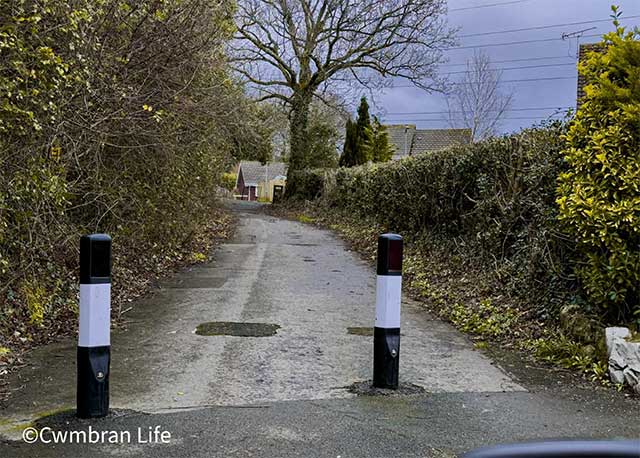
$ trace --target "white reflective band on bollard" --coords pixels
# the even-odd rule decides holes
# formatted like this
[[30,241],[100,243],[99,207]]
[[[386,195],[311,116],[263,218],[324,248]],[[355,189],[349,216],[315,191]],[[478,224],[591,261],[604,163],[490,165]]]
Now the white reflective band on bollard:
[[110,345],[110,305],[111,283],[104,283],[102,284],[80,284],[79,328],[79,335],[78,346],[83,347],[97,347]]
[[393,276],[377,275],[376,306],[375,327],[382,328],[400,328],[401,292],[402,280],[402,276]]

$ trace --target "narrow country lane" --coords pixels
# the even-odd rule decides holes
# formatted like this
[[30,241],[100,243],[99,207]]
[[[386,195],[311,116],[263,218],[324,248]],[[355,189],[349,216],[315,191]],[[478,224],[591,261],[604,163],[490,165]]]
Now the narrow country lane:
[[[473,347],[471,341],[409,300],[403,301],[400,373],[401,381],[423,387],[427,393],[402,397],[357,397],[346,388],[351,384],[372,378],[372,336],[348,333],[348,328],[372,327],[375,305],[375,271],[328,231],[265,215],[257,204],[242,202],[230,203],[240,222],[236,236],[218,249],[212,263],[195,266],[178,274],[140,301],[126,315],[129,329],[112,335],[111,406],[115,414],[90,424],[106,430],[130,430],[160,425],[172,434],[170,444],[143,444],[139,443],[62,445],[26,444],[20,438],[21,429],[28,424],[86,428],[90,422],[73,419],[66,411],[75,408],[75,341],[66,341],[33,351],[26,366],[10,378],[11,398],[0,408],[0,456],[279,456],[448,456],[477,446],[533,438],[568,437],[640,437],[640,404],[621,395],[588,386],[569,375],[525,367],[508,359],[494,361]],[[195,328],[204,323],[220,321],[279,325],[275,335],[263,337],[209,336],[195,334]]]

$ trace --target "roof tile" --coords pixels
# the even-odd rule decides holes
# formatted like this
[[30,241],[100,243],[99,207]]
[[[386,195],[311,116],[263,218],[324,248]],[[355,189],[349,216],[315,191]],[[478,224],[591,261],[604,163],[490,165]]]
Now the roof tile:
[[455,145],[468,144],[472,141],[471,129],[417,129],[415,125],[388,125],[387,128],[390,143],[394,146],[395,150],[394,159],[398,159],[407,155],[413,155],[445,149]]

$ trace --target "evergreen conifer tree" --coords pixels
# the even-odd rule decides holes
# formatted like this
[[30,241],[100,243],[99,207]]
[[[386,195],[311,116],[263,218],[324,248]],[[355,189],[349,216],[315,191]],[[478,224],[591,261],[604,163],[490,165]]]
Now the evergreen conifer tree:
[[356,157],[356,165],[364,164],[370,160],[372,160],[372,158],[368,156],[368,150],[367,146],[370,142],[371,124],[369,112],[369,106],[365,96],[363,96],[360,102],[356,124],[358,141],[357,144],[355,159]]
[[351,119],[348,119],[346,124],[344,145],[343,152],[340,158],[339,165],[342,167],[351,167],[358,165],[357,160],[357,152],[359,147],[358,143],[359,143],[358,139],[357,126]]
[[388,132],[386,126],[382,125],[374,115],[373,123],[368,133],[368,142],[365,146],[366,151],[366,155],[372,162],[386,162],[392,159],[394,149],[389,142]]

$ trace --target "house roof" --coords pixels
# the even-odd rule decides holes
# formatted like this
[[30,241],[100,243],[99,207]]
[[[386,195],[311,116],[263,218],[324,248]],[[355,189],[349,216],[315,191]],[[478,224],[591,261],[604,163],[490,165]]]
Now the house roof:
[[386,125],[389,141],[393,146],[395,150],[394,155],[403,156],[410,153],[412,142],[413,144],[413,138],[416,131],[416,125]]
[[[598,43],[593,43],[589,44],[581,44],[579,48],[579,62],[584,62],[590,52],[603,52],[604,50],[603,46]],[[584,88],[588,83],[585,77],[578,72],[577,93],[577,106],[579,109],[582,100],[585,95]]]
[[452,146],[471,143],[472,138],[471,129],[431,129],[427,130],[417,130],[413,142],[411,154],[420,154],[425,152],[441,150]]
[[390,143],[394,146],[395,150],[393,158],[398,159],[407,155],[414,155],[432,151],[438,151],[456,145],[471,143],[472,139],[471,129],[417,129],[415,125],[389,125],[387,128]]
[[239,166],[238,175],[242,174],[244,180],[245,186],[257,186],[259,182],[270,181],[279,176],[286,176],[286,172],[287,168],[285,163],[281,162],[274,162],[263,164],[257,161],[241,161]]

